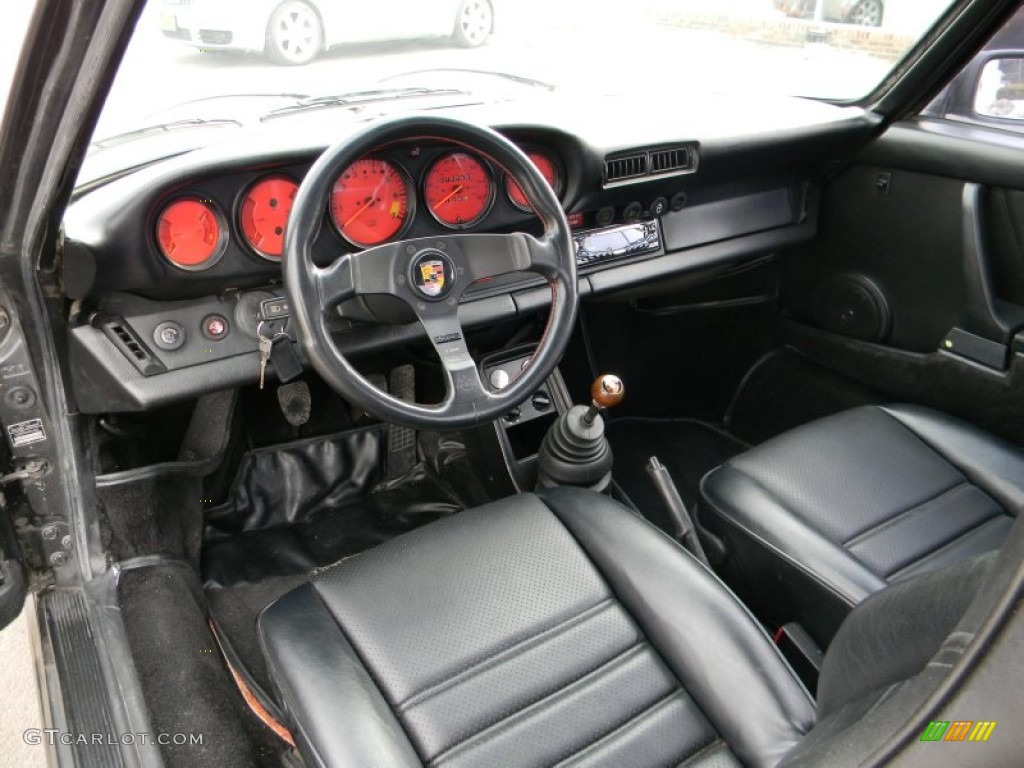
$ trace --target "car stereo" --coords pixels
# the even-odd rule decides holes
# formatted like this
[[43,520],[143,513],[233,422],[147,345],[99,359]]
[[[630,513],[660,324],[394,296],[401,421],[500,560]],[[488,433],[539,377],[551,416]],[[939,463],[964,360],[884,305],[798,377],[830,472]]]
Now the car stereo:
[[581,267],[594,265],[623,258],[649,254],[661,249],[660,231],[656,219],[573,233],[577,265]]

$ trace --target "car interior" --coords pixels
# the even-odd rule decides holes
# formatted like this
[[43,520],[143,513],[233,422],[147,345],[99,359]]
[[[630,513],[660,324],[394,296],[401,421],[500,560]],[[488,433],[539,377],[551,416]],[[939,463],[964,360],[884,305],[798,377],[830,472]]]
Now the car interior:
[[[10,443],[3,550],[36,592],[52,718],[68,729],[206,733],[203,745],[62,745],[61,756],[82,765],[627,766],[1009,765],[1021,753],[1010,723],[1018,672],[986,677],[972,665],[1020,657],[1020,626],[1003,627],[1019,599],[1024,488],[1024,136],[921,112],[1017,10],[1014,3],[957,2],[866,104],[755,96],[756,109],[718,94],[645,101],[603,99],[600,119],[570,95],[429,109],[352,122],[267,120],[261,131],[81,182],[37,221],[26,206],[18,226],[41,233],[25,296],[0,308],[0,414]],[[916,743],[929,720],[1007,720],[972,761]],[[105,53],[114,63],[127,29],[76,3],[76,24],[111,25]],[[75,108],[95,115],[103,90]]]

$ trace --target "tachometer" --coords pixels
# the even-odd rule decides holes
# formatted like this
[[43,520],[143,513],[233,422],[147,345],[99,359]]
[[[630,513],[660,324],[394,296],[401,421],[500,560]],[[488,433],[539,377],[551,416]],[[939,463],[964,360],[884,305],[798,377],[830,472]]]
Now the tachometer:
[[396,236],[405,227],[412,199],[410,182],[401,170],[389,161],[378,158],[367,157],[358,160],[342,172],[334,184],[330,202],[330,212],[337,229],[349,242],[361,247],[378,245]]
[[157,224],[157,242],[164,257],[177,267],[188,270],[201,270],[213,266],[222,254],[224,242],[220,216],[209,202],[193,198],[184,198],[167,205],[160,213]]
[[256,253],[265,258],[278,261],[283,253],[284,231],[298,186],[293,180],[282,176],[274,176],[260,180],[246,191],[239,213],[241,230],[246,240]]
[[481,161],[464,152],[454,152],[437,159],[428,171],[424,183],[424,196],[428,210],[441,223],[449,227],[459,229],[470,227],[480,221],[488,212],[494,196],[494,183],[487,169]]
[[[558,196],[561,192],[561,176],[554,160],[544,152],[536,151],[528,151],[526,154]],[[510,200],[514,206],[524,211],[531,211],[530,206],[518,183],[510,177],[506,177],[506,191]]]

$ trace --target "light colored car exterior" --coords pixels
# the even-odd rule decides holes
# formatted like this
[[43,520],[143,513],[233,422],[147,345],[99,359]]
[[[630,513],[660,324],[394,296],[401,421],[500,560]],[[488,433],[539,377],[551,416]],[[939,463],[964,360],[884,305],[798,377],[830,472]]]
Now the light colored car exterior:
[[393,0],[385,5],[370,3],[356,4],[349,0],[162,0],[159,12],[159,25],[165,36],[204,50],[237,50],[263,53],[278,63],[298,65],[311,61],[326,49],[337,45],[387,40],[448,37],[460,46],[475,47],[484,44],[493,30],[493,7],[490,0]]
[[868,26],[880,26],[885,12],[885,4],[883,0],[821,0],[822,6],[818,8],[818,0],[774,0],[775,8],[790,16],[798,18],[816,18],[822,21],[854,24]]

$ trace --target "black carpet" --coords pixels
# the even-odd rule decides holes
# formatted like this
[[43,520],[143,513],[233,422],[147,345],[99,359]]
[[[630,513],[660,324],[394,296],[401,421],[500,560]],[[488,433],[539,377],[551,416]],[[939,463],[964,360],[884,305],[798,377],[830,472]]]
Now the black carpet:
[[736,395],[725,420],[728,431],[753,444],[759,443],[800,425],[857,406],[881,402],[885,399],[862,386],[812,361],[795,351],[785,349],[762,358],[746,376]]
[[268,578],[255,584],[242,584],[232,587],[207,589],[206,594],[210,612],[215,621],[219,635],[227,638],[233,651],[252,679],[266,694],[273,696],[273,688],[259,643],[257,628],[257,618],[263,609],[288,592],[307,581],[307,575]]
[[208,627],[203,595],[194,571],[184,564],[169,563],[124,571],[118,585],[123,622],[155,732],[170,734],[202,734],[202,744],[162,745],[159,750],[169,768],[203,766],[222,768],[279,764],[285,746],[251,714],[233,682]]
[[614,478],[646,518],[670,534],[673,530],[660,498],[645,469],[646,463],[651,456],[657,456],[668,469],[686,506],[692,515],[699,491],[699,483],[704,474],[747,448],[746,444],[705,423],[691,420],[672,420],[628,418],[612,420],[607,428],[615,459]]

